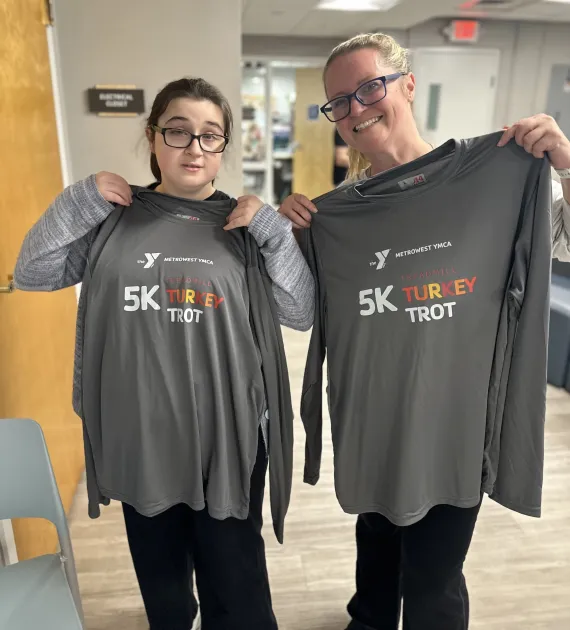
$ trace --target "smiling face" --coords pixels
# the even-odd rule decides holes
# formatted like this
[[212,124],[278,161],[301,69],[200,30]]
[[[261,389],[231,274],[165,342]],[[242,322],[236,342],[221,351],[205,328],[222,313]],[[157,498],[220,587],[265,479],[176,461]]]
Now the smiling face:
[[[407,137],[414,137],[417,132],[411,109],[415,88],[415,78],[411,73],[394,80],[387,82],[387,94],[382,100],[371,105],[363,105],[353,98],[351,104],[351,113],[345,118],[336,123],[340,134],[347,144],[367,156],[384,152],[392,152],[406,142]],[[378,77],[393,74],[397,71],[384,63],[377,50],[370,48],[364,48],[340,56],[333,60],[325,74],[325,87],[328,99],[352,93],[364,83]]]
[[[160,191],[177,196],[204,199],[214,192],[213,181],[217,176],[221,165],[222,153],[210,153],[202,150],[196,138],[188,148],[176,148],[166,145],[162,134],[149,131],[149,138],[151,149],[156,155],[162,178]],[[225,135],[224,118],[221,108],[209,100],[198,100],[184,97],[173,99],[158,120],[158,127],[183,130],[196,135],[207,134]]]

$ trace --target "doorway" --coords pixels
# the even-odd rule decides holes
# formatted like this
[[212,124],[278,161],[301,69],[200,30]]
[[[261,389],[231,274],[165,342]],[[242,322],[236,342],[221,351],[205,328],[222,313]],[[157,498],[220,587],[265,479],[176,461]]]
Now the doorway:
[[570,66],[557,64],[552,66],[550,84],[549,88],[546,112],[554,118],[566,136],[570,138]]
[[324,92],[321,77],[324,59],[286,59],[244,58],[242,65],[242,133],[244,190],[245,194],[254,194],[276,207],[292,192],[301,192],[310,197],[332,189],[332,171],[334,127],[318,112],[318,107],[324,103]]

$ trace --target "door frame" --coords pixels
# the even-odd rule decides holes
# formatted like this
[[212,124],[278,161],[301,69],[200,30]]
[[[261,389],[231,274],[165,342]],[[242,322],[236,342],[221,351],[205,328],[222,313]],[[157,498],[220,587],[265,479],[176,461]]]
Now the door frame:
[[[271,96],[270,90],[271,82],[271,69],[270,60],[253,57],[244,56],[242,59],[242,70],[245,63],[251,63],[253,64],[262,63],[266,71],[263,77],[263,91],[265,111],[265,130],[266,152],[264,164],[264,190],[263,201],[273,206],[273,159],[271,147],[272,147]],[[240,79],[240,83],[243,88],[243,71]],[[242,158],[242,174],[243,172],[245,163]]]
[[[554,88],[553,82],[555,78],[555,69],[560,68],[563,74],[567,73],[567,81],[570,76],[570,64],[555,62],[550,65],[549,81],[544,111],[554,117],[556,112],[551,107],[551,94]],[[557,119],[557,122],[562,129],[563,133],[570,135],[570,122],[568,125],[568,132]],[[570,99],[570,91],[568,94],[568,99]]]
[[16,563],[18,560],[17,548],[15,543],[12,525],[10,520],[0,520],[0,567]]
[[69,144],[67,131],[63,93],[63,86],[61,76],[61,67],[58,43],[56,21],[55,16],[53,23],[45,25],[48,50],[55,113],[63,186],[66,187],[73,183]]

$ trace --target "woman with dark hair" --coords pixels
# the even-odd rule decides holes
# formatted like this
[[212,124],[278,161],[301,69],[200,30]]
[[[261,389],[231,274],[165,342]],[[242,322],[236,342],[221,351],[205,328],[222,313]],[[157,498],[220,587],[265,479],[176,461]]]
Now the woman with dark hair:
[[218,89],[201,79],[183,79],[168,84],[156,97],[146,127],[155,184],[148,188],[132,187],[120,176],[103,172],[71,185],[58,197],[24,239],[14,279],[19,290],[53,291],[81,283],[73,406],[83,420],[90,516],[99,517],[99,505],[114,499],[122,502],[129,544],[151,630],[190,630],[198,612],[191,585],[195,570],[204,630],[274,630],[277,626],[272,607],[261,528],[265,473],[269,462],[274,528],[280,541],[291,488],[292,448],[292,411],[280,325],[308,331],[313,317],[315,284],[296,242],[289,221],[251,195],[235,201],[214,187],[225,149],[232,139],[232,109]]

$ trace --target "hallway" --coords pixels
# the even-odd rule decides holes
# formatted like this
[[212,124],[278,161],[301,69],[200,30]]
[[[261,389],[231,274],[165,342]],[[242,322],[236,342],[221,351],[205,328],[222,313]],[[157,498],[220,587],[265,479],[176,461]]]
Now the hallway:
[[[548,399],[543,517],[539,520],[517,515],[486,499],[479,521],[466,570],[471,595],[472,630],[567,630],[570,626],[570,610],[567,603],[570,572],[570,395],[550,387]],[[323,468],[320,482],[315,488],[302,483],[304,432],[297,416],[293,496],[286,525],[284,547],[275,542],[270,525],[266,527],[268,561],[275,609],[281,630],[344,630],[348,622],[345,605],[352,593],[354,578],[354,517],[343,513],[336,500],[333,487],[332,452],[329,429],[325,426]],[[113,502],[96,522],[88,519],[85,489],[82,485],[72,515],[72,533],[88,630],[146,630],[147,626],[125,536],[120,504]],[[298,411],[306,348],[310,334],[285,330],[285,335],[296,415]],[[266,515],[270,505],[266,499]]]

